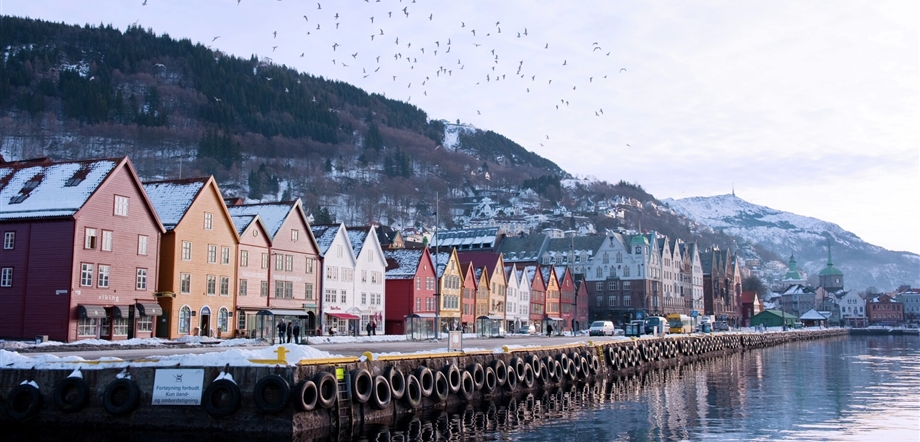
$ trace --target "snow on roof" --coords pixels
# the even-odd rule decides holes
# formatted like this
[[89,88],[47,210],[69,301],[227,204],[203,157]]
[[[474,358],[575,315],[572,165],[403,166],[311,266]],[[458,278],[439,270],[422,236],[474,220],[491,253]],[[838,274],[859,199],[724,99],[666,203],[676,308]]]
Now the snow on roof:
[[826,320],[829,318],[823,315],[814,309],[811,309],[800,317],[799,319],[804,320]]
[[278,202],[276,203],[266,203],[229,206],[228,210],[231,216],[242,215],[259,215],[269,234],[273,240],[280,229],[288,215],[291,212],[294,202]]
[[311,229],[317,242],[321,254],[325,255],[327,251],[335,239],[341,225],[331,224],[324,224],[322,225],[311,225]]
[[6,220],[17,219],[57,217],[74,215],[117,165],[119,161],[109,159],[103,160],[42,164],[32,166],[17,164],[0,167],[0,219]]
[[359,256],[364,244],[370,230],[370,227],[353,227],[345,229],[350,240],[356,257]]
[[239,235],[242,235],[246,228],[252,223],[256,216],[254,215],[239,215],[230,217],[235,226]]
[[167,230],[173,230],[181,220],[190,206],[209,178],[203,177],[189,179],[162,181],[143,183],[144,188],[162,223]]
[[424,252],[424,249],[397,249],[395,250],[386,250],[384,254],[387,261],[387,269],[385,275],[386,279],[411,279],[415,277]]

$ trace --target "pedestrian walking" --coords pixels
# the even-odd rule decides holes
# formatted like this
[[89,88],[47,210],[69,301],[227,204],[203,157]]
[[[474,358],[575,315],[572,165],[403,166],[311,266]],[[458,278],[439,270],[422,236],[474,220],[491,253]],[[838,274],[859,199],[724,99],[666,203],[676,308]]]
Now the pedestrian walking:
[[287,342],[287,343],[291,343],[293,335],[293,326],[291,322],[289,321],[286,326]]
[[373,321],[371,324],[372,328],[371,326],[372,335],[376,335],[376,327],[377,329],[376,321]]
[[279,323],[277,327],[278,331],[278,343],[283,345],[286,334],[286,325],[282,319]]
[[552,336],[553,328],[551,324],[548,324],[547,327],[547,336]]
[[295,343],[300,344],[300,334],[301,330],[300,323],[299,321],[294,324],[293,330],[293,334],[295,339]]
[[372,323],[370,322],[369,321],[366,325],[366,331],[368,336],[371,336],[372,330]]

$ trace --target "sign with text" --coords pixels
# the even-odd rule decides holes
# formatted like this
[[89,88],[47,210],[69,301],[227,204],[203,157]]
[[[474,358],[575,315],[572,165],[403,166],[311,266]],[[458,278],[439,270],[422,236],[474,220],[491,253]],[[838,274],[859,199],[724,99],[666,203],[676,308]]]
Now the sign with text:
[[204,369],[156,369],[152,398],[152,405],[200,405],[203,389]]

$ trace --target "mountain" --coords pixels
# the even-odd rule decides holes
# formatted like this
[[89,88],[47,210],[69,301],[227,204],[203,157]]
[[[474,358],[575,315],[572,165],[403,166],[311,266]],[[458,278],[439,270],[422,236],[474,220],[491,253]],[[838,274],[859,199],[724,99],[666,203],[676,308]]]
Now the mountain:
[[881,290],[892,290],[903,284],[920,285],[920,255],[907,252],[892,251],[867,243],[854,234],[843,229],[838,225],[813,218],[789,213],[750,203],[733,195],[721,195],[709,197],[694,197],[679,199],[666,199],[662,202],[679,214],[699,224],[698,230],[708,230],[721,231],[751,245],[750,257],[762,258],[755,250],[766,250],[778,255],[785,264],[793,253],[798,266],[814,277],[826,266],[828,259],[827,241],[830,240],[833,265],[844,272],[845,288],[861,291],[869,287],[874,287]]

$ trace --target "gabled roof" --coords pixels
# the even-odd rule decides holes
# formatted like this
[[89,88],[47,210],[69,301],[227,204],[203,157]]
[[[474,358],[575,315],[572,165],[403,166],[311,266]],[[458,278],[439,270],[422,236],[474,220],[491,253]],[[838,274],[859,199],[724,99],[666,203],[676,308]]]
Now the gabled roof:
[[499,261],[500,252],[468,252],[464,251],[462,252],[458,252],[459,259],[466,262],[472,262],[475,267],[485,267],[488,272],[491,275]]
[[820,313],[815,309],[811,309],[799,318],[801,320],[818,320],[820,321],[827,320],[829,315],[825,316]]
[[593,258],[593,257],[601,247],[606,239],[606,236],[598,236],[578,236],[566,238],[552,238],[545,242],[541,255],[547,252],[568,253],[573,250],[578,255],[586,253]]
[[426,249],[397,249],[395,250],[385,250],[384,254],[387,264],[385,275],[385,279],[412,279],[416,276],[420,264],[425,254]]
[[167,230],[173,230],[183,218],[197,196],[205,186],[210,178],[205,177],[149,182],[142,184],[162,223]]
[[346,232],[352,245],[354,254],[357,258],[360,254],[367,238],[373,228],[372,226],[353,226],[349,227],[346,227]]
[[476,228],[452,230],[441,230],[436,233],[431,244],[441,247],[474,248],[490,248],[494,247],[498,237],[499,227],[485,227],[483,228]]
[[0,164],[0,220],[63,217],[74,216],[96,190],[126,158],[52,163],[21,162]]
[[312,232],[316,240],[321,255],[325,256],[326,253],[336,237],[339,229],[342,228],[341,224],[315,224],[310,226]]
[[785,319],[797,319],[795,316],[784,312],[780,310],[765,310],[753,316],[756,317],[762,315],[767,315],[774,316]]
[[264,203],[228,206],[228,210],[231,216],[244,215],[259,215],[269,235],[274,238],[283,224],[289,214],[297,205],[297,201],[284,201],[282,202]]
[[246,228],[255,221],[258,215],[239,215],[237,216],[231,216],[231,219],[237,231],[238,235],[242,235]]
[[532,234],[524,236],[507,236],[502,239],[499,245],[498,250],[503,256],[506,262],[538,262],[544,244],[548,239],[546,235],[542,234]]

